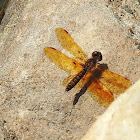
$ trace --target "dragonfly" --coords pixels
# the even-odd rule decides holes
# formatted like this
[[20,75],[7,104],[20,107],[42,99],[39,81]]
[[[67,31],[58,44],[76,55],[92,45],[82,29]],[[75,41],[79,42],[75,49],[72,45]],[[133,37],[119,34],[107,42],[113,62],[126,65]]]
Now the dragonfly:
[[70,58],[54,48],[50,47],[46,47],[45,46],[44,51],[47,57],[60,68],[69,73],[71,75],[63,80],[63,85],[66,86],[66,91],[70,90],[74,87],[81,88],[81,90],[77,93],[76,94],[74,99],[73,104],[74,105],[78,102],[79,98],[87,91],[96,102],[105,107],[107,107],[114,101],[114,97],[113,93],[117,94],[115,95],[119,95],[122,93],[132,85],[130,81],[126,78],[113,72],[109,70],[107,64],[102,64],[98,63],[102,60],[102,56],[101,52],[95,51],[92,54],[92,56],[89,60],[83,50],[80,48],[71,36],[65,29],[61,28],[56,28],[55,32],[58,40],[63,48],[73,55],[74,57],[75,58]]

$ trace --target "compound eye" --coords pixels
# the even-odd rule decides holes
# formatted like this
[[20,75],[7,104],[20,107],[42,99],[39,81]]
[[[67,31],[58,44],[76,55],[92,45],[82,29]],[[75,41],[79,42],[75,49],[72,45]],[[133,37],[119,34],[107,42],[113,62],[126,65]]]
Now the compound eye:
[[102,56],[101,52],[95,51],[92,53],[92,57],[98,59],[96,60],[101,61],[102,60]]

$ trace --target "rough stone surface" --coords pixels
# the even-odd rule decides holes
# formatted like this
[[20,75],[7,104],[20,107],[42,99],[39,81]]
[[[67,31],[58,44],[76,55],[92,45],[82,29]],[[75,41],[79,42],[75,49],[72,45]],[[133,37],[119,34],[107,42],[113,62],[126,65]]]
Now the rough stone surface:
[[[72,106],[72,102],[75,94],[80,89],[74,89],[68,93],[65,93],[65,87],[62,86],[62,80],[69,75],[50,62],[43,52],[43,48],[47,46],[51,46],[67,54],[65,50],[63,50],[56,38],[54,31],[56,27],[61,27],[67,30],[71,34],[74,39],[90,58],[92,52],[96,50],[102,52],[103,56],[103,62],[108,64],[109,68],[113,71],[126,77],[134,83],[138,80],[140,73],[140,66],[138,44],[139,31],[138,24],[136,30],[131,30],[134,32],[135,38],[131,37],[128,28],[127,23],[120,22],[113,13],[111,7],[116,5],[118,3],[110,3],[103,0],[89,1],[80,0],[66,1],[60,0],[56,1],[36,0],[15,0],[10,2],[0,27],[0,120],[0,138],[10,139],[25,139],[36,140],[40,139],[49,140],[72,140],[70,139],[77,140],[81,138],[92,124],[105,110],[104,108],[99,105],[87,94],[83,95],[76,106]],[[134,23],[138,22],[139,15],[128,13],[129,9],[122,11],[127,13],[125,20],[127,21],[130,14]],[[137,7],[135,4],[131,10],[138,12]],[[128,2],[129,6],[133,5],[130,0]],[[116,11],[120,12],[119,7]],[[138,1],[133,4],[138,3]]]

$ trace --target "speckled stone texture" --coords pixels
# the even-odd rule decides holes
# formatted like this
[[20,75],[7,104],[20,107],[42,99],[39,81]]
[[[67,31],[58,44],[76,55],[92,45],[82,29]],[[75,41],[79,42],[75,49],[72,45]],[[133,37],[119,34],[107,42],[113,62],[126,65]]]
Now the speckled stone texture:
[[[130,0],[117,3],[117,1],[110,2],[112,1],[99,0],[93,1],[77,0],[69,1],[59,0],[55,1],[47,0],[14,0],[10,1],[6,12],[0,26],[0,139],[39,140],[37,139],[48,140],[77,140],[81,139],[91,125],[106,109],[99,105],[86,93],[81,97],[77,105],[73,106],[72,104],[74,96],[80,89],[74,89],[67,93],[65,91],[65,87],[62,86],[62,82],[69,74],[60,69],[51,62],[45,55],[42,49],[47,46],[51,46],[70,56],[60,45],[56,38],[54,30],[58,27],[61,27],[67,30],[82,49],[84,50],[88,57],[90,57],[93,51],[101,51],[103,55],[103,59],[102,63],[107,63],[110,69],[110,70],[126,77],[134,83],[138,80],[140,73],[140,63],[139,59],[140,55],[139,46],[139,36],[140,30],[138,22],[139,22],[138,7],[139,1],[131,2]],[[119,18],[114,11],[120,13],[121,6],[125,14],[123,18]],[[133,21],[133,26],[136,28],[129,28],[128,22]],[[118,3],[119,7],[115,9],[115,8]],[[102,125],[100,129],[102,132]],[[130,16],[132,18],[126,18]]]

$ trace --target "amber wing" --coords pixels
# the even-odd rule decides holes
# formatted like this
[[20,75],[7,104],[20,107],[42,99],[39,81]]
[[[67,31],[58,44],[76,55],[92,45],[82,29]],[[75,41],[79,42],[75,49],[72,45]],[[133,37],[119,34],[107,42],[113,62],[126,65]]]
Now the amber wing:
[[76,60],[66,56],[66,55],[63,54],[59,51],[54,48],[50,47],[46,47],[45,49],[44,47],[44,51],[47,57],[60,68],[68,72],[72,75],[74,75],[81,71],[83,67],[82,68],[82,64],[77,61]]
[[110,103],[114,101],[114,97],[112,92],[105,86],[104,85],[99,79],[94,82],[92,82],[88,89],[88,93],[90,94],[93,99],[101,105],[105,107],[107,107],[111,104]]
[[102,72],[102,78],[101,76],[100,80],[104,85],[105,86],[111,91],[116,94],[120,94],[124,92],[125,92],[126,88],[127,89],[132,85],[130,81],[126,78],[113,72],[108,69],[106,69],[106,70]]
[[55,32],[56,32],[57,39],[58,39],[62,47],[68,51],[77,58],[79,58],[77,59],[81,61],[79,62],[84,61],[88,60],[87,59],[87,56],[86,55],[83,51],[76,43],[67,31],[61,28],[56,28]]

